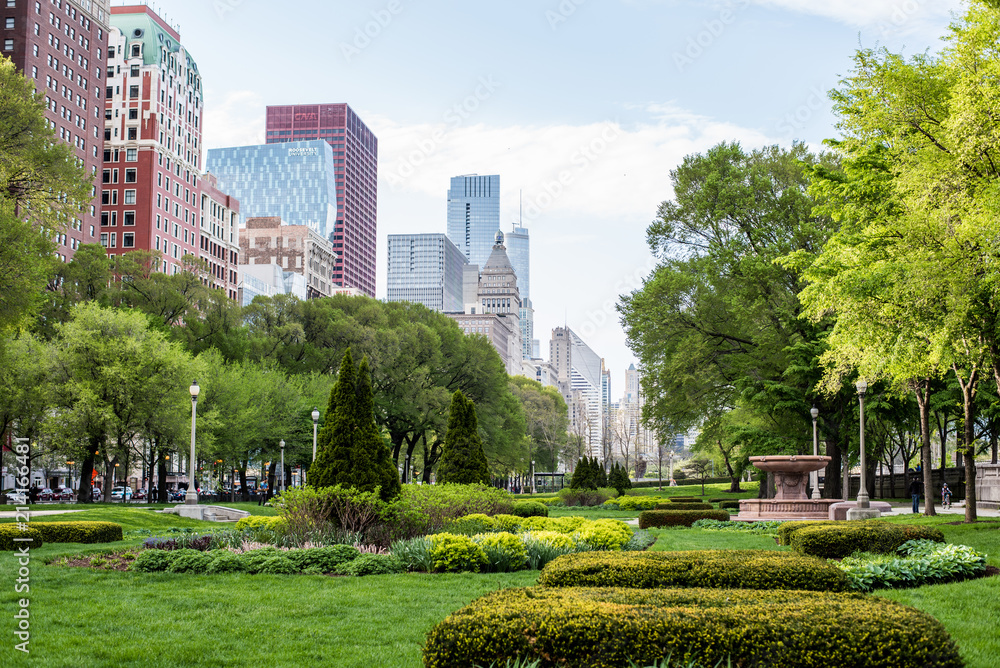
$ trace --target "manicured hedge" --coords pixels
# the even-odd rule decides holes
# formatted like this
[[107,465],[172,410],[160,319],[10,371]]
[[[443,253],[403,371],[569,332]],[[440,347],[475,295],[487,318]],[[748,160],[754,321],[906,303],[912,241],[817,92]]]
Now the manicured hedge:
[[281,516],[268,516],[252,515],[239,519],[234,527],[238,530],[247,530],[251,531],[260,530],[267,530],[282,533],[287,532],[289,527],[287,519]]
[[683,503],[702,502],[702,499],[698,497],[687,496],[668,497],[668,501],[675,503]]
[[550,514],[548,508],[545,504],[535,501],[519,501],[514,503],[511,514],[520,517],[528,517],[537,516],[546,517]]
[[[17,523],[4,523],[0,525],[0,551],[20,550],[24,546],[34,549],[42,546],[44,542],[42,533],[36,528],[40,523],[33,524],[29,527],[21,529]],[[30,538],[31,542],[15,542],[14,538]]]
[[929,540],[944,543],[943,533],[937,528],[914,525],[902,525],[873,521],[841,522],[834,525],[824,525],[801,528],[791,534],[791,548],[801,554],[829,558],[843,558],[855,552],[891,553],[909,540]]
[[660,510],[713,510],[713,505],[709,503],[691,502],[674,502],[672,503],[660,503],[655,506],[655,509]]
[[32,527],[40,531],[45,542],[52,543],[82,543],[87,544],[113,542],[123,540],[123,527],[117,523],[93,521],[80,521],[76,522],[33,522]]
[[662,498],[650,496],[622,496],[604,502],[603,506],[611,509],[628,510],[647,510],[654,509],[660,503],[664,502]]
[[501,590],[484,596],[445,619],[430,631],[423,653],[426,668],[504,665],[511,659],[541,660],[541,666],[602,667],[644,666],[671,656],[671,666],[696,661],[702,665],[765,666],[773,668],[824,668],[864,666],[868,668],[958,668],[963,665],[956,646],[940,623],[926,613],[883,598],[853,594],[752,590],[572,588],[534,588]]
[[718,503],[720,509],[734,509],[738,510],[740,507],[740,502],[737,500],[726,500]]
[[790,545],[791,535],[796,531],[805,527],[810,526],[831,525],[842,524],[844,521],[822,520],[806,520],[804,521],[792,521],[784,522],[778,529],[778,544],[786,546]]
[[784,589],[839,592],[850,591],[850,579],[841,569],[825,560],[783,552],[751,550],[710,550],[673,552],[589,552],[564,555],[547,564],[541,572],[537,583],[551,587],[593,587],[672,588],[689,587],[737,589]]
[[706,519],[729,520],[729,513],[723,510],[648,510],[639,514],[639,528],[643,529],[667,526],[690,526],[694,522],[700,519]]

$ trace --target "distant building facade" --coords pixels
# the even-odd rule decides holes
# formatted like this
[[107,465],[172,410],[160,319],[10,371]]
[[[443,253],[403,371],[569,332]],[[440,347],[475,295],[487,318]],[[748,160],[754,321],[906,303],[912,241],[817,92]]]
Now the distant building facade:
[[238,300],[240,245],[239,247],[240,206],[237,199],[219,190],[215,175],[205,174],[202,179],[200,220],[199,257],[206,262],[211,277],[208,281],[210,286],[224,291],[231,300]]
[[577,334],[567,327],[553,329],[550,345],[550,363],[557,373],[560,390],[570,409],[570,430],[572,434],[584,439],[588,445],[590,456],[601,457],[605,446],[604,434],[606,413],[604,397],[605,391],[605,371],[603,361]]
[[500,205],[500,175],[480,176],[476,174],[452,177],[448,193],[447,224],[447,235],[465,255],[470,264],[484,266],[492,253],[495,235],[500,229],[499,209]]
[[281,268],[284,272],[298,274],[304,277],[305,298],[315,298],[333,295],[334,286],[331,279],[335,258],[331,243],[307,226],[285,225],[279,217],[258,218],[248,218],[240,236],[240,256],[244,265],[274,265]]
[[460,312],[464,311],[463,290],[463,276],[467,261],[464,255],[444,234],[438,233],[388,235],[387,272],[387,300],[419,303],[439,312]]

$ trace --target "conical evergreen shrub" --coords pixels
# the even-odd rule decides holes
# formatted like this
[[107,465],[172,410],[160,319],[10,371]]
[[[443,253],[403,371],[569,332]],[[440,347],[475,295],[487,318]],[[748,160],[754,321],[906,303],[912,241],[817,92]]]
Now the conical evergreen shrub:
[[490,478],[488,464],[478,430],[478,421],[474,403],[466,398],[461,391],[456,391],[453,396],[446,435],[437,475],[438,482],[443,483],[470,484],[477,483],[488,484]]

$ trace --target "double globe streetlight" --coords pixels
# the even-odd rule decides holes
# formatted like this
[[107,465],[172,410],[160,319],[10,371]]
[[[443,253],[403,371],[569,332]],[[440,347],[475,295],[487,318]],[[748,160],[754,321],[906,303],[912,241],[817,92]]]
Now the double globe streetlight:
[[200,388],[196,380],[190,386],[189,390],[192,400],[192,411],[191,434],[189,472],[189,484],[188,489],[185,495],[185,505],[198,505],[198,500],[197,487],[195,479],[196,467],[196,454],[195,450],[196,434],[196,413],[197,399],[200,392]]
[[[814,457],[818,457],[818,431],[817,422],[819,411],[817,407],[813,406],[810,411],[812,419],[813,431],[813,453]],[[818,470],[811,473],[812,499],[821,499],[818,487]]]

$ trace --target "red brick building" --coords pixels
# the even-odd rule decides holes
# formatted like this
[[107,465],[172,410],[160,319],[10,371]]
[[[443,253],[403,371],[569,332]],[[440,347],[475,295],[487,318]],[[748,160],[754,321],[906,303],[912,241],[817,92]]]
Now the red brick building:
[[208,282],[213,287],[224,291],[231,300],[238,300],[239,269],[238,269],[240,253],[239,238],[240,215],[239,202],[234,198],[218,189],[217,177],[207,172],[201,179],[201,200],[199,257],[206,261],[211,277]]
[[[0,53],[12,59],[18,69],[35,82],[36,89],[45,96],[47,120],[58,138],[74,147],[76,154],[96,178],[101,167],[102,143],[103,83],[110,0],[1,0],[0,5]],[[93,202],[69,228],[59,233],[57,253],[63,261],[69,261],[81,243],[98,243],[100,199],[95,186]]]

